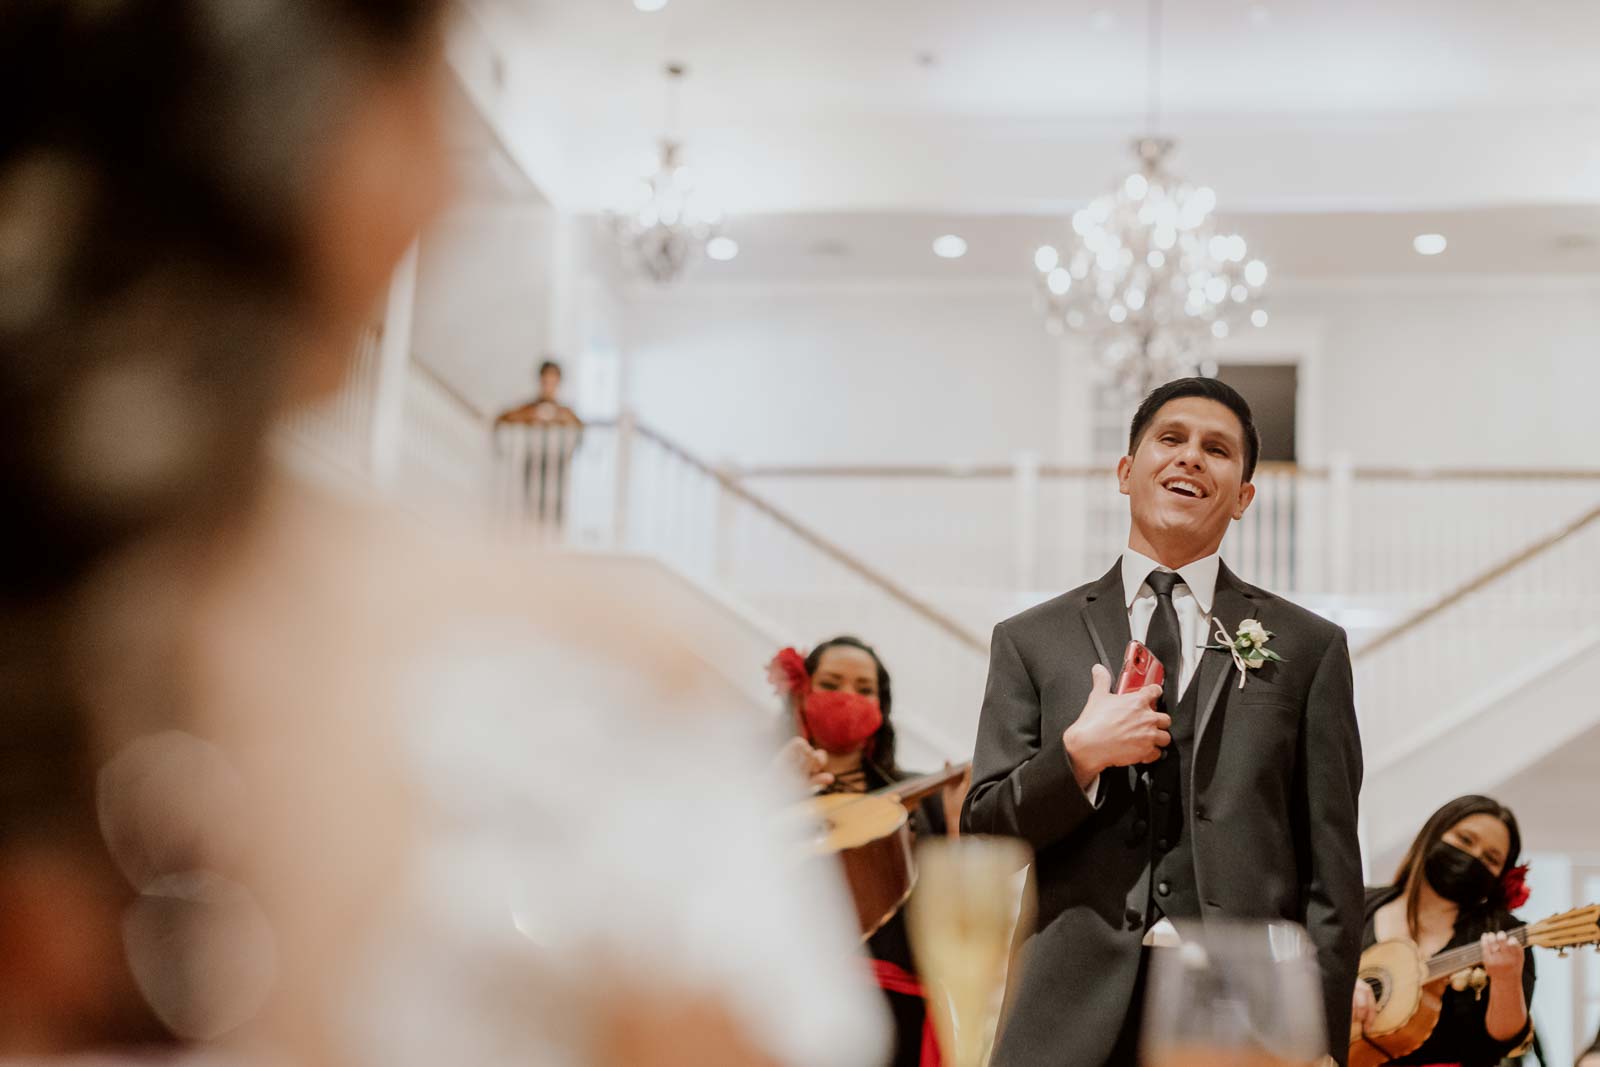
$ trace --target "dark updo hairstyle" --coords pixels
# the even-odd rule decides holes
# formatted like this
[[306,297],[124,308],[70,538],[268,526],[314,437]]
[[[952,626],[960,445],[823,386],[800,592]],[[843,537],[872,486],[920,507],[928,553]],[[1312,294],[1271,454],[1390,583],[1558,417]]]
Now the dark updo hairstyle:
[[438,30],[442,0],[6,0],[0,7],[0,209],[0,499],[7,501],[8,560],[0,584],[4,600],[49,596],[118,545],[176,517],[215,514],[252,489],[269,423],[281,406],[285,351],[314,279],[307,206],[331,145],[348,123],[352,90],[374,75],[420,58]]
[[892,691],[890,675],[876,651],[860,639],[849,635],[840,635],[816,646],[805,658],[805,667],[808,674],[814,678],[823,653],[833,647],[847,647],[864,652],[872,658],[877,670],[878,703],[882,716],[882,725],[872,738],[868,765],[886,784],[906,777],[906,773],[898,766],[896,755],[896,737],[891,713],[892,705]]
[[[290,346],[315,290],[310,207],[328,147],[342,135],[360,86],[433,53],[443,0],[3,0],[0,4],[0,253],[0,496],[6,503],[4,564],[0,564],[0,876],[16,873],[39,846],[72,850],[87,871],[110,871],[95,812],[94,779],[110,737],[182,715],[187,699],[179,671],[145,653],[177,646],[167,594],[201,568],[208,535],[253,502],[270,422],[282,409]],[[160,578],[138,587],[158,595],[106,591],[131,557],[144,558],[162,545]],[[138,644],[95,657],[110,602],[131,617]],[[112,661],[152,684],[137,695],[107,683],[101,668]],[[86,1047],[131,1035],[85,1029],[77,1035]]]
[[[1432,814],[1416,836],[1399,865],[1395,875],[1395,885],[1404,892],[1408,930],[1415,936],[1418,919],[1418,902],[1428,853],[1448,831],[1463,819],[1476,814],[1487,814],[1500,820],[1508,830],[1509,846],[1502,871],[1509,871],[1517,862],[1520,853],[1521,841],[1518,823],[1512,811],[1493,798],[1480,795],[1465,795],[1449,801]],[[1495,889],[1481,907],[1491,912],[1509,910],[1502,884],[1498,882]]]

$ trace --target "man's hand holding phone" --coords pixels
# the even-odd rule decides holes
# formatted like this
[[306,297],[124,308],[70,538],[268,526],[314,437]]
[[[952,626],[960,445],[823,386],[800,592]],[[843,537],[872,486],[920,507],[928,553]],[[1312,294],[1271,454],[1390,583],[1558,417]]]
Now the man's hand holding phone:
[[1087,790],[1103,771],[1111,768],[1156,762],[1170,741],[1171,717],[1155,709],[1162,692],[1162,665],[1136,640],[1128,646],[1118,692],[1112,692],[1110,673],[1099,663],[1092,667],[1093,689],[1079,717],[1063,732],[1062,740],[1080,786]]

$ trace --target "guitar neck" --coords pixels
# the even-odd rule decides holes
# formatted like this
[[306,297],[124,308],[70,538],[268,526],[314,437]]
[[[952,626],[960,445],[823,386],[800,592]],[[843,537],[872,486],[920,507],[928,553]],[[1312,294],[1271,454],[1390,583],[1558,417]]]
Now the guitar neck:
[[970,766],[970,762],[965,762],[941,771],[894,783],[875,791],[872,795],[897,797],[903,804],[910,806],[931,793],[960,778]]
[[[1427,962],[1427,981],[1431,981],[1454,974],[1469,967],[1482,963],[1483,951],[1481,943],[1475,943],[1437,954]],[[1524,946],[1528,945],[1532,926],[1524,925],[1505,932],[1507,936]]]

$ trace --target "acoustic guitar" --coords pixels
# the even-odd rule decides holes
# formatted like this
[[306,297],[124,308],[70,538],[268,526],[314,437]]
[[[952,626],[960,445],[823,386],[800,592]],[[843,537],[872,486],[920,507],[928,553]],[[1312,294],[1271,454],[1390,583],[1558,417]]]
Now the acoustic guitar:
[[929,794],[960,778],[971,765],[965,762],[942,771],[899,782],[868,793],[832,793],[811,798],[807,806],[819,829],[813,844],[817,852],[839,856],[857,912],[863,940],[878,930],[906,901],[916,880],[908,809]]
[[[1416,1050],[1429,1038],[1439,1020],[1444,990],[1452,976],[1482,962],[1482,944],[1471,944],[1425,958],[1419,948],[1409,941],[1393,940],[1373,944],[1361,954],[1358,978],[1371,986],[1377,1006],[1375,1017],[1364,1029],[1352,1021],[1349,1051],[1349,1067],[1377,1067]],[[1577,946],[1600,944],[1600,905],[1589,905],[1505,932],[1520,944],[1562,950]]]

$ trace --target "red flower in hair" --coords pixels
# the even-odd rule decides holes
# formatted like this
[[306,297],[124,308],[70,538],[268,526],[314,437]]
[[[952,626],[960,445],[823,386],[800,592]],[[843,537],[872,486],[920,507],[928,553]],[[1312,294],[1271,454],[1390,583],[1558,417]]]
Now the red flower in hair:
[[1507,910],[1515,910],[1526,903],[1530,894],[1525,880],[1529,869],[1526,863],[1511,868],[1504,872],[1500,883],[1501,891]]
[[791,647],[786,647],[778,652],[769,663],[767,667],[767,677],[777,693],[782,696],[790,696],[808,691],[810,687],[810,676],[806,669],[804,659],[798,651]]

